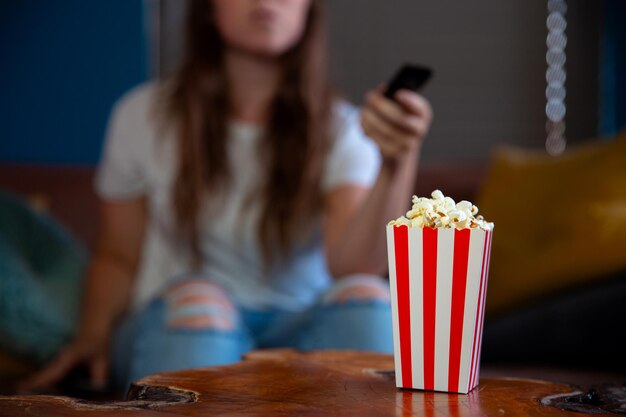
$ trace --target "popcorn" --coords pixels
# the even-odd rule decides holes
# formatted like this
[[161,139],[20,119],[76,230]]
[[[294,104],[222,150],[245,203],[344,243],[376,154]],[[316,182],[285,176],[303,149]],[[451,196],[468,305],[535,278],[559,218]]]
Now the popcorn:
[[414,227],[423,228],[424,226],[424,220],[422,216],[418,216],[410,220],[409,225],[410,227]]
[[445,197],[444,200],[444,205],[443,203],[444,208],[448,211],[453,210],[456,208],[456,204],[454,200],[453,199],[449,197]]
[[432,192],[431,195],[434,200],[439,201],[444,199],[444,195],[441,191],[437,189]]
[[454,225],[458,228],[466,228],[468,223],[471,217],[467,215],[465,211],[460,211],[462,210],[454,209],[456,210],[451,210],[449,213],[449,217]]
[[473,229],[477,228],[489,231],[493,229],[493,223],[485,221],[482,215],[478,215],[478,208],[469,201],[463,200],[457,203],[451,198],[445,196],[440,190],[436,190],[431,193],[431,198],[412,196],[412,208],[403,216],[388,223],[391,225],[405,225],[411,227],[451,228],[462,229],[468,228]]
[[402,225],[412,226],[411,221],[404,217],[401,217],[394,221],[394,224],[399,226]]

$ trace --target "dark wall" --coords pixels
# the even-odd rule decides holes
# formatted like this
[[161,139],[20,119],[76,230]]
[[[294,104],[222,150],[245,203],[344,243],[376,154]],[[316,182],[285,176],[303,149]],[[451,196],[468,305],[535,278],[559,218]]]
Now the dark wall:
[[98,159],[107,118],[112,104],[127,89],[147,78],[145,38],[143,27],[143,2],[139,0],[112,0],[100,1],[66,0],[46,1],[36,0],[4,1],[0,15],[0,92],[0,162],[94,163]]
[[387,79],[399,64],[405,61],[421,62],[432,66],[436,73],[431,83],[423,92],[431,101],[435,112],[435,121],[424,149],[424,160],[485,160],[493,144],[503,142],[539,146],[544,138],[545,6],[544,2],[479,0],[468,2],[441,0],[414,1],[406,0],[390,2],[383,0],[344,0],[331,3],[331,26],[337,78],[351,98],[359,102],[364,91]]
[[565,65],[567,72],[567,79],[566,83],[567,93],[566,101],[567,109],[566,121],[567,125],[566,136],[570,142],[578,142],[595,136],[599,133],[600,91],[600,40],[603,6],[601,1],[571,0],[567,2],[568,6],[567,18],[568,22],[567,32],[568,38],[568,45],[566,51],[568,60]]

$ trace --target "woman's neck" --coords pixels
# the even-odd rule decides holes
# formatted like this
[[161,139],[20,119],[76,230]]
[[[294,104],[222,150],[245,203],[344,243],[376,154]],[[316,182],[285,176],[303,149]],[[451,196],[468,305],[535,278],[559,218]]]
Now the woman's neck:
[[226,53],[226,68],[231,96],[232,110],[232,117],[239,120],[256,124],[262,124],[266,121],[269,104],[278,86],[280,75],[280,66],[276,59],[262,57],[233,49],[229,49]]

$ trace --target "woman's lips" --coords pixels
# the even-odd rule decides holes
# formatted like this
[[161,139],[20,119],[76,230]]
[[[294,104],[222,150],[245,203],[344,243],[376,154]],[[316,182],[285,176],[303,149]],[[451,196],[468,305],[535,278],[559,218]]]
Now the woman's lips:
[[276,21],[278,17],[277,12],[271,9],[267,8],[259,7],[254,10],[251,15],[251,19],[256,23],[264,26],[268,26],[273,25]]

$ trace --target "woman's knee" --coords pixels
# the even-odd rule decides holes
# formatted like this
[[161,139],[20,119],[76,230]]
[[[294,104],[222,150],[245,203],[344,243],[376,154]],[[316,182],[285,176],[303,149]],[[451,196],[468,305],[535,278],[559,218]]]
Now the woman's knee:
[[131,337],[130,352],[131,356],[127,378],[133,380],[155,372],[170,371],[205,366],[226,365],[240,360],[241,355],[253,347],[253,343],[243,325],[238,310],[225,289],[218,284],[201,276],[189,276],[174,281],[162,290],[156,298],[137,314],[135,329]]
[[340,278],[324,296],[319,308],[314,309],[310,324],[303,332],[297,346],[303,350],[332,348],[337,349],[352,349],[367,350],[390,353],[393,348],[392,326],[389,288],[386,280],[378,276],[361,274]]
[[165,304],[165,323],[167,328],[172,330],[181,329],[212,330],[231,331],[237,328],[239,319],[237,309],[224,288],[217,283],[201,276],[191,276],[179,280],[166,287],[162,294],[162,298]]
[[323,304],[343,304],[353,302],[365,302],[374,301],[388,303],[390,302],[390,295],[388,281],[380,276],[368,274],[354,274],[337,279],[333,286],[329,289],[323,297]]

